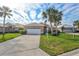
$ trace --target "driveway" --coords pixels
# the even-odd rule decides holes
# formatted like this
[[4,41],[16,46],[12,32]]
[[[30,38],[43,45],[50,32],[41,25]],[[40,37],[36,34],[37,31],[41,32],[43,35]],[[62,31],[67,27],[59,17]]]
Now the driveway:
[[2,43],[0,43],[0,55],[3,56],[48,56],[48,54],[44,52],[44,51],[39,48],[40,36],[41,35],[23,35],[21,36],[16,38]]

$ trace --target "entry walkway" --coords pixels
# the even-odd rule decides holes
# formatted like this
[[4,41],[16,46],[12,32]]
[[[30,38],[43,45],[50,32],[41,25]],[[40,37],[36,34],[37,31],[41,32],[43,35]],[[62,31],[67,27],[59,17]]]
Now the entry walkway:
[[23,35],[21,36],[16,38],[2,43],[0,43],[0,55],[3,56],[48,56],[48,54],[44,52],[44,51],[39,48],[40,36],[41,35]]

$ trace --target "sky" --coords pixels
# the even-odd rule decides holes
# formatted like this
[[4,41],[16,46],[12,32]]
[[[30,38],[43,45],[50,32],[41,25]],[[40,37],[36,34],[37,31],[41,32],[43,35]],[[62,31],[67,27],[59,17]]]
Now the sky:
[[[35,22],[39,23],[45,21],[42,19],[42,15],[41,15],[43,10],[45,10],[50,7],[54,7],[60,11],[62,11],[63,14],[61,23],[65,25],[65,24],[70,25],[74,24],[73,23],[73,21],[78,20],[79,20],[79,4],[77,3],[26,3],[26,0],[19,0],[21,1],[15,0],[0,0],[0,6],[4,6],[2,5],[7,6],[12,10],[12,12],[13,16],[9,19],[10,18],[6,18],[6,22],[17,23],[26,24],[30,23]],[[0,23],[2,23],[3,19],[3,18],[0,17]]]

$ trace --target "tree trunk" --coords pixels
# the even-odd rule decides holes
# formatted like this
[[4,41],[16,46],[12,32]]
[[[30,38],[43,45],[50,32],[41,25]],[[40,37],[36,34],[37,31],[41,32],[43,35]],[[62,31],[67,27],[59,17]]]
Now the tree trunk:
[[58,32],[57,23],[55,23],[56,25],[55,24],[56,28],[56,34],[58,34]]
[[50,22],[51,28],[51,35],[53,33],[53,29],[52,22]]
[[73,39],[75,38],[75,34],[74,33],[75,29],[74,28],[75,28],[73,24]]
[[5,34],[5,19],[6,17],[4,15],[3,26],[3,34],[2,39],[5,40],[4,36]]
[[62,32],[64,32],[64,27],[61,28]]

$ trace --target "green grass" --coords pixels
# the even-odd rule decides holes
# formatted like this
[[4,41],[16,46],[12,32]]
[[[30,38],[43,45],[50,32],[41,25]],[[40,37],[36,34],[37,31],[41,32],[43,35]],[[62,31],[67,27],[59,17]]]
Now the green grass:
[[79,48],[79,35],[75,35],[75,38],[72,37],[74,36],[69,34],[63,33],[62,33],[58,36],[53,36],[49,34],[48,37],[48,39],[46,35],[41,35],[40,44],[40,48],[46,52],[50,55],[54,55],[53,56],[61,54],[75,49]]
[[6,41],[14,38],[21,35],[20,33],[6,33],[4,37],[6,39],[2,39],[2,36],[4,35],[0,34],[0,43]]

